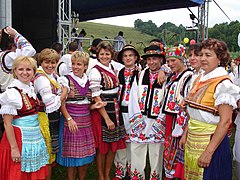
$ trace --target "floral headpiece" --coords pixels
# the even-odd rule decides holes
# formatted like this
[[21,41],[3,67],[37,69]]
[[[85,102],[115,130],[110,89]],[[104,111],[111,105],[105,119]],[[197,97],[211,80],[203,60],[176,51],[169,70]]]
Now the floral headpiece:
[[174,57],[177,58],[182,59],[182,60],[186,58],[186,55],[184,46],[180,44],[178,47],[174,47],[167,49],[166,54],[166,58]]

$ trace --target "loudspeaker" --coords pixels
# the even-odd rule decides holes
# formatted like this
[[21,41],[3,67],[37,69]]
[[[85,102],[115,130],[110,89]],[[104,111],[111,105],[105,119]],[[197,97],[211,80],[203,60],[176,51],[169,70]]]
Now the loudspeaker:
[[43,49],[52,45],[52,43],[57,41],[57,21],[58,1],[56,0],[12,0],[12,26],[21,34],[29,40],[32,45],[33,45],[37,52],[39,52]]

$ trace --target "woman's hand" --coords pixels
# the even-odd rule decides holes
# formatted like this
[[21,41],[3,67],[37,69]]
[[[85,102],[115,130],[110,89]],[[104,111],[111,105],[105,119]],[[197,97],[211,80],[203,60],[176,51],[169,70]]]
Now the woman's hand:
[[12,148],[11,151],[11,156],[13,161],[16,162],[16,163],[21,161],[21,157],[20,152],[18,148],[19,147],[14,147],[16,148]]
[[105,118],[105,122],[108,128],[108,129],[113,130],[115,129],[115,125],[111,120],[110,118],[106,119]]
[[198,166],[204,168],[205,168],[209,167],[212,157],[212,153],[205,151],[201,154],[201,155],[198,160]]
[[100,102],[96,102],[96,103],[91,105],[91,110],[94,109],[99,109],[106,106],[107,104],[107,102],[99,101]]
[[180,108],[182,109],[186,109],[186,103],[184,99],[183,98],[180,102]]
[[15,36],[18,32],[13,28],[9,26],[4,29],[5,33],[6,33],[12,38],[16,37]]
[[68,120],[68,126],[71,133],[75,133],[79,130],[78,129],[76,122],[72,119],[70,120]]
[[180,150],[184,150],[184,149],[186,142],[186,136],[182,136],[179,142],[179,148]]

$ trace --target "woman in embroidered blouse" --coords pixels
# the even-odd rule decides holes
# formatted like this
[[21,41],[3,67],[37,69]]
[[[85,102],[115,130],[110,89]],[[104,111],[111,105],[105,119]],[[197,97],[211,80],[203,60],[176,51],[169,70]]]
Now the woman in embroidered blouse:
[[45,179],[48,173],[48,169],[47,166],[49,158],[45,142],[40,130],[38,119],[38,101],[31,82],[37,68],[35,59],[25,56],[19,56],[14,62],[12,67],[14,79],[4,93],[0,94],[0,104],[2,105],[0,112],[3,115],[4,121],[5,132],[1,141],[0,146],[0,177],[5,180],[12,179],[26,180],[35,179]]
[[[59,125],[60,113],[59,109],[61,105],[61,101],[65,100],[67,93],[67,87],[61,89],[60,85],[56,82],[58,77],[55,73],[55,68],[59,60],[59,55],[54,49],[44,48],[40,53],[38,57],[38,62],[40,66],[37,70],[34,80],[34,86],[37,92],[38,92],[38,96],[41,102],[39,113],[39,118],[40,128],[45,140],[48,149],[49,155],[49,164],[52,164],[56,159],[56,153],[58,152],[59,148],[58,140],[59,136]],[[51,165],[49,165],[49,174],[48,179],[51,179]]]
[[103,41],[97,46],[97,58],[99,62],[92,68],[89,75],[90,83],[90,88],[92,91],[92,96],[94,101],[97,102],[106,101],[108,105],[92,112],[91,116],[92,120],[94,136],[95,140],[95,146],[97,149],[97,155],[96,159],[98,172],[98,180],[110,180],[110,171],[114,160],[115,154],[118,149],[122,149],[126,148],[125,139],[126,134],[125,132],[122,115],[119,109],[117,98],[118,98],[118,90],[119,90],[117,77],[116,76],[113,67],[110,62],[113,57],[113,53],[114,51],[112,46],[109,42]]
[[[184,96],[185,98],[190,90],[191,90],[192,86],[193,83],[198,76],[202,73],[201,66],[201,59],[200,55],[201,55],[200,45],[198,44],[193,44],[189,46],[188,52],[188,56],[190,67],[193,68],[193,73],[191,78],[186,85],[187,88],[185,88]],[[179,125],[178,127],[173,130],[172,135],[176,137],[182,136],[180,141],[179,144],[179,148],[182,150],[184,150],[184,145],[186,141],[186,134],[184,136],[183,133],[188,133],[187,132],[187,126],[188,116],[185,110],[186,110],[184,99],[181,103],[181,107],[182,106],[178,114],[177,121],[177,122]]]
[[201,49],[201,67],[204,73],[198,77],[194,83],[193,87],[186,98],[187,108],[190,118],[188,124],[187,141],[185,145],[185,179],[206,179],[210,180],[213,179],[232,179],[232,169],[231,154],[229,142],[227,135],[227,131],[232,119],[232,112],[235,107],[236,109],[236,102],[235,98],[239,95],[239,87],[233,85],[224,67],[231,59],[226,43],[223,42],[216,39],[208,39],[203,42],[200,47]]
[[[90,115],[90,104],[91,94],[89,91],[89,81],[85,73],[88,66],[89,59],[89,55],[85,52],[75,51],[72,55],[71,59],[72,63],[72,72],[68,75],[60,77],[58,80],[59,83],[68,88],[68,97],[61,107],[61,111],[66,119],[60,119],[60,150],[57,156],[57,162],[61,165],[67,167],[68,179],[71,180],[76,180],[76,171],[78,168],[78,179],[83,180],[87,172],[87,165],[94,161],[95,155],[95,146]],[[97,108],[102,107],[97,105],[92,105],[91,108]]]
[[[0,92],[1,92],[5,91],[6,87],[10,84],[13,79],[12,72],[11,74],[12,65],[15,59],[20,55],[31,56],[35,55],[36,52],[32,45],[20,34],[14,29],[12,27],[8,26],[0,30],[0,49],[2,50],[0,53],[0,65],[1,63],[0,70]],[[0,115],[0,140],[4,130],[2,118]]]
[[164,137],[164,159],[165,179],[181,178],[182,174],[183,160],[183,153],[179,151],[178,146],[179,141],[180,137],[173,136],[173,131],[178,125],[177,120],[177,116],[180,110],[180,103],[183,98],[183,93],[186,89],[186,85],[191,77],[193,71],[189,69],[185,66],[186,59],[185,58],[185,51],[184,47],[180,45],[181,46],[171,48],[166,51],[166,61],[172,72],[166,83],[166,88],[165,95],[163,101],[162,110],[158,117],[163,128],[159,133]]

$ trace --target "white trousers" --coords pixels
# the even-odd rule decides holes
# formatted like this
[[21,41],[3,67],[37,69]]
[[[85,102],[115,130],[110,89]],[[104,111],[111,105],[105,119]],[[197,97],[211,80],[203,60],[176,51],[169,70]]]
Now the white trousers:
[[115,167],[116,168],[115,173],[115,177],[119,177],[117,178],[123,179],[126,175],[126,171],[127,173],[128,171],[130,176],[131,160],[131,144],[130,142],[126,142],[126,149],[117,150],[114,161]]
[[145,174],[144,170],[146,165],[147,153],[148,151],[150,166],[151,170],[150,175],[150,179],[152,179],[156,178],[157,180],[161,180],[162,178],[163,160],[163,156],[164,144],[162,143],[153,143],[143,144],[131,142],[131,178],[132,180],[135,176],[142,180],[145,179]]

